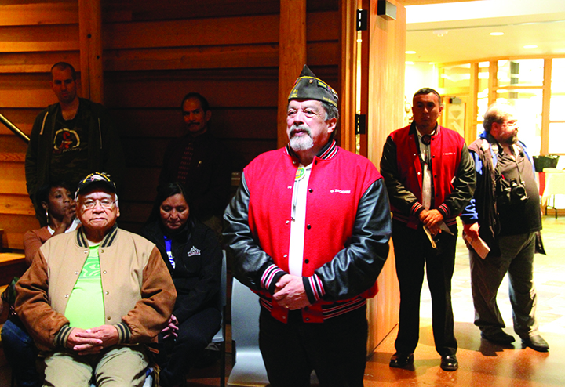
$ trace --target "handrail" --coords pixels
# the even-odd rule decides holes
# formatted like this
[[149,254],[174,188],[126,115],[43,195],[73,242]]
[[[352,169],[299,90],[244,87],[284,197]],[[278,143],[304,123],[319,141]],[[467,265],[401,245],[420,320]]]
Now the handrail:
[[27,143],[29,143],[30,139],[27,135],[14,125],[14,124],[1,114],[0,115],[0,122],[3,124],[15,134]]

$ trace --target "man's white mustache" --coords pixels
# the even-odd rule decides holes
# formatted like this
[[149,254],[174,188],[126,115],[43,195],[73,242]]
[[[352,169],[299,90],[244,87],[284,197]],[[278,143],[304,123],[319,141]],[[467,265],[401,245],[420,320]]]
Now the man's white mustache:
[[302,125],[298,126],[295,126],[291,127],[290,133],[290,137],[292,137],[298,132],[303,132],[307,133],[311,138],[312,136],[312,134],[310,129],[309,128],[309,127]]

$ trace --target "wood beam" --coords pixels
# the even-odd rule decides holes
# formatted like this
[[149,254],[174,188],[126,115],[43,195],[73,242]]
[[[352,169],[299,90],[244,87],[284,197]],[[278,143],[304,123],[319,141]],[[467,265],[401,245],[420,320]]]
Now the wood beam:
[[357,33],[356,29],[357,11],[357,3],[354,1],[340,1],[341,23],[341,43],[340,86],[340,129],[338,133],[341,146],[345,149],[355,153],[356,146],[355,125],[356,101],[357,61]]
[[101,9],[100,0],[78,0],[79,26],[79,38],[82,88],[82,96],[96,102],[103,103],[103,78],[101,32]]
[[479,64],[480,63],[476,62],[471,64],[470,75],[470,80],[469,95],[467,99],[467,106],[465,114],[466,115],[465,120],[466,123],[465,128],[465,140],[467,144],[471,144],[477,137],[476,128],[476,124],[478,111],[477,100],[478,96],[479,80]]
[[277,124],[277,146],[280,148],[288,143],[288,139],[286,133],[286,116],[288,96],[294,82],[302,70],[304,64],[307,63],[306,38],[306,0],[281,0],[280,5],[279,34],[279,83]]
[[489,71],[488,94],[488,107],[497,101],[498,95],[498,60],[490,60]]
[[544,59],[544,76],[542,104],[542,110],[541,115],[542,119],[541,126],[541,144],[540,155],[549,155],[550,132],[549,134],[550,118],[550,106],[551,98],[552,76],[552,59]]

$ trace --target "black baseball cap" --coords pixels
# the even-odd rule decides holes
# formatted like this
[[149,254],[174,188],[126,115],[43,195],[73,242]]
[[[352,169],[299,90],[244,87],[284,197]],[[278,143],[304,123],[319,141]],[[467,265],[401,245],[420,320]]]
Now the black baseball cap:
[[111,193],[116,193],[116,187],[115,183],[111,180],[110,175],[104,172],[95,172],[88,175],[78,183],[78,187],[75,196],[78,197],[78,195],[85,192],[90,187],[95,184],[101,185],[109,189]]

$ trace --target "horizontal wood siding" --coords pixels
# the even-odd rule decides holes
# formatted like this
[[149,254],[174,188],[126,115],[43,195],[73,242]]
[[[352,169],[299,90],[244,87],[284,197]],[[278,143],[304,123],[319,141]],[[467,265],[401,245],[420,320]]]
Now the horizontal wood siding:
[[[188,91],[197,91],[207,97],[212,108],[211,131],[228,146],[233,154],[231,168],[236,173],[259,154],[277,147],[277,128],[279,0],[211,0],[204,2],[196,0],[102,0],[102,36],[104,79],[104,104],[110,111],[120,132],[127,161],[127,171],[120,203],[120,226],[135,231],[146,220],[151,208],[166,147],[169,141],[177,136],[183,124],[180,108],[181,99]],[[78,5],[76,0],[46,1],[5,0],[0,8],[0,112],[29,136],[36,115],[48,105],[57,101],[49,85],[51,64],[62,60],[73,64],[79,73],[78,86],[81,90]],[[0,124],[0,229],[4,229],[3,247],[21,249],[24,230],[38,228],[26,190],[23,164],[27,145]],[[307,29],[307,57],[313,71],[339,91],[338,79],[340,22],[337,0],[309,0],[308,4]]]

